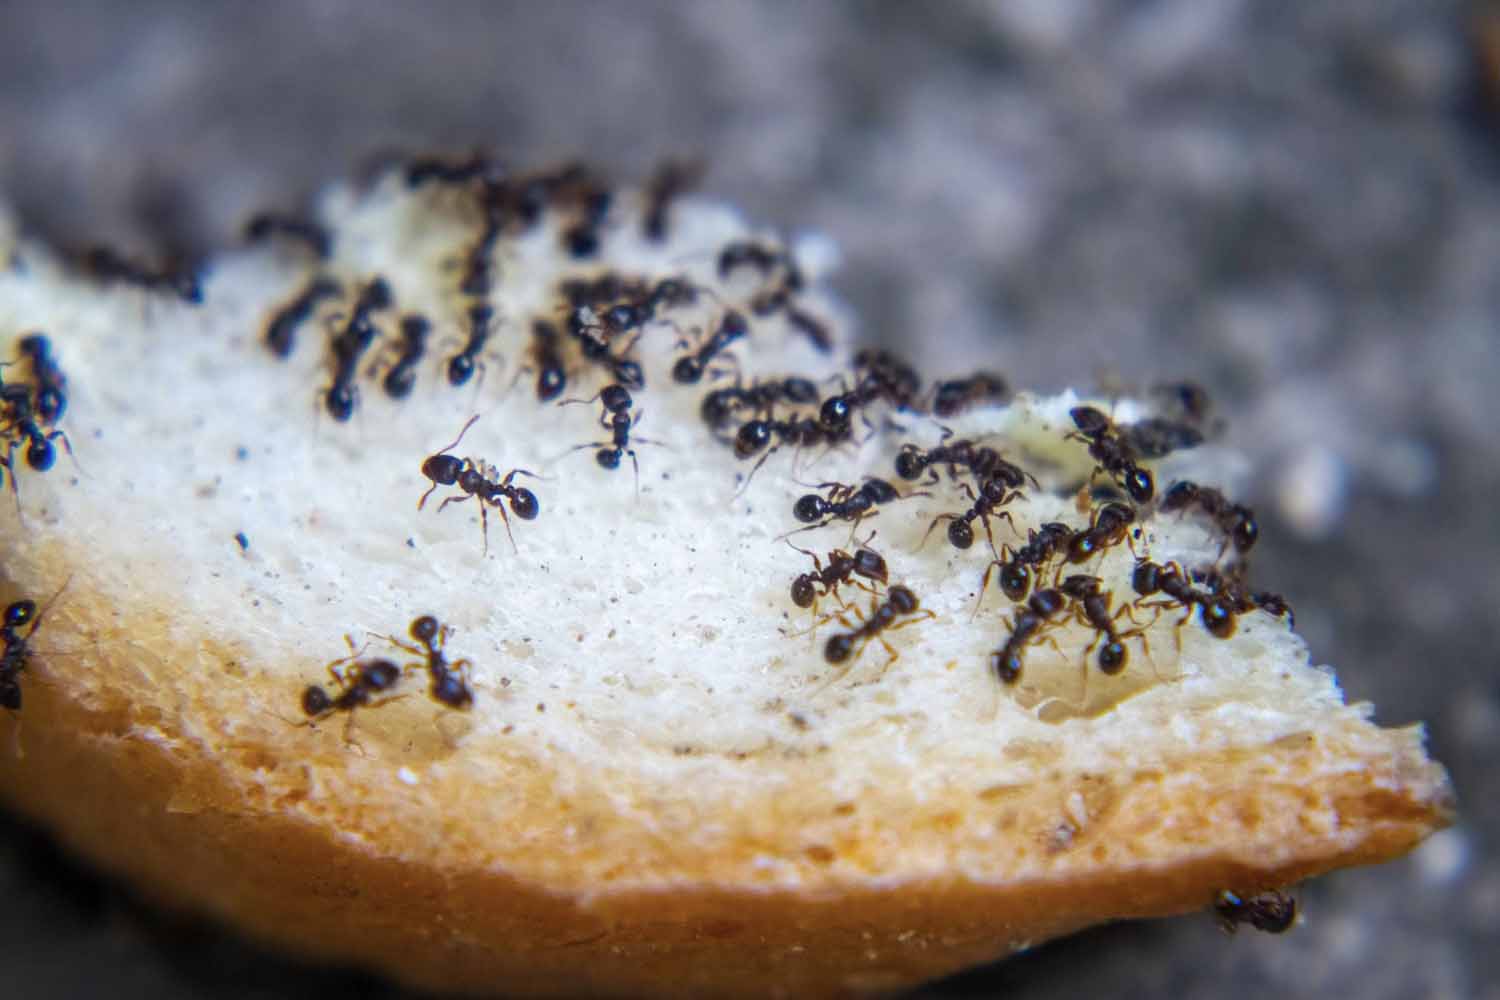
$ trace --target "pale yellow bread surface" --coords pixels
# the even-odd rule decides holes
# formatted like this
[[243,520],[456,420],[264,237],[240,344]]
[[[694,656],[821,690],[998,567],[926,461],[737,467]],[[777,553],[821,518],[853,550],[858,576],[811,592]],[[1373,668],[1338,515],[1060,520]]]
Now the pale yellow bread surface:
[[[823,640],[847,626],[793,607],[787,587],[812,561],[779,540],[807,483],[885,476],[899,441],[937,444],[943,430],[920,417],[831,454],[775,454],[737,497],[744,463],[708,435],[696,413],[705,386],[675,387],[666,373],[686,337],[754,290],[753,279],[718,280],[714,249],[748,232],[735,214],[705,203],[681,206],[667,247],[639,240],[628,195],[605,239],[604,259],[642,276],[686,273],[714,294],[642,336],[640,479],[636,496],[629,460],[610,473],[572,445],[605,439],[597,405],[539,406],[522,373],[530,321],[572,265],[558,254],[556,224],[501,245],[495,348],[481,385],[451,389],[430,360],[411,399],[393,403],[367,378],[350,424],[319,413],[327,371],[325,313],[307,324],[290,361],[273,359],[259,339],[268,314],[305,280],[305,260],[277,249],[225,254],[198,308],[69,276],[38,246],[0,280],[0,347],[34,328],[48,331],[70,380],[66,429],[78,462],[19,476],[23,516],[0,519],[7,594],[47,602],[19,713],[0,717],[0,791],[80,850],[156,893],[308,954],[371,965],[422,986],[483,992],[807,993],[901,988],[1099,921],[1203,908],[1218,887],[1263,888],[1402,853],[1449,819],[1452,793],[1416,729],[1382,730],[1343,696],[1282,619],[1253,611],[1222,641],[1179,613],[1145,610],[1123,675],[1103,677],[1084,652],[1094,635],[1075,622],[1029,651],[1021,684],[1003,687],[986,666],[1015,616],[993,584],[974,614],[988,544],[960,553],[927,525],[970,501],[945,480],[865,521],[892,572],[933,614],[866,645],[846,675],[822,661]],[[409,195],[390,178],[364,197],[338,189],[323,206],[339,235],[335,274],[390,279],[400,308],[430,315],[438,359],[463,341],[452,259],[473,233],[449,198]],[[348,646],[412,662],[386,639],[426,612],[453,626],[448,653],[471,660],[475,707],[459,713],[430,701],[420,672],[402,680],[399,700],[306,726],[298,698]],[[1042,481],[993,525],[997,544],[1016,543],[1043,520],[1087,523],[1067,485],[1089,474],[1087,454],[1064,437],[1074,396],[976,410],[946,425],[1003,448]],[[456,453],[537,472],[541,517],[513,523],[515,552],[493,510],[485,554],[473,502],[417,512],[422,462],[480,413]],[[735,350],[743,377],[836,373],[848,353],[825,358],[775,318]],[[1200,519],[1156,515],[1132,545],[1158,561],[1211,562],[1221,546]],[[1167,458],[1157,477],[1234,478],[1234,456],[1211,446]],[[1124,603],[1134,556],[1122,545],[1088,568]],[[849,542],[842,522],[791,539],[820,555]],[[848,336],[840,307],[814,291],[810,307]],[[592,397],[605,379],[579,368],[568,397]],[[876,598],[847,590],[862,616]],[[816,277],[819,246],[802,250]]]

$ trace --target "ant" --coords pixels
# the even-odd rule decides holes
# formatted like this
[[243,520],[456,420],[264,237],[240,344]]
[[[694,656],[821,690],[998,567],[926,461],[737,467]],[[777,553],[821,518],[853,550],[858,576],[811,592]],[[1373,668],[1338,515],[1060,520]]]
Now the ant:
[[718,327],[708,339],[694,352],[678,359],[672,370],[673,379],[680,384],[694,384],[701,380],[706,365],[731,344],[749,334],[749,327],[744,315],[736,310],[728,310],[722,318]]
[[[1003,646],[990,654],[990,665],[997,678],[1007,686],[1016,684],[1022,675],[1025,648],[1037,635],[1043,626],[1061,612],[1066,603],[1063,593],[1056,589],[1048,588],[1035,591],[1027,601],[1027,606],[1015,614],[1010,635]],[[1048,638],[1049,642],[1057,649],[1055,641]]]
[[608,340],[594,335],[591,329],[599,329],[598,325],[592,328],[583,318],[584,308],[578,308],[570,315],[568,321],[569,333],[578,341],[583,358],[607,370],[616,382],[628,388],[639,389],[644,388],[644,372],[639,362],[627,357],[635,342],[628,343],[618,356],[610,352]]
[[1129,526],[1135,522],[1136,514],[1131,508],[1121,503],[1110,502],[1101,506],[1097,511],[1090,527],[1072,534],[1068,542],[1067,559],[1069,563],[1082,563],[1126,539]]
[[1004,377],[997,374],[977,373],[965,379],[942,381],[935,385],[931,412],[941,419],[955,416],[974,405],[986,402],[997,403],[1005,401],[1009,396],[1009,386]]
[[853,390],[833,396],[823,402],[819,412],[819,421],[828,433],[842,435],[848,433],[854,412],[881,399],[885,399],[898,409],[907,406],[920,386],[920,377],[905,363],[884,352],[861,352],[856,358],[856,367],[865,371]]
[[786,321],[793,329],[807,338],[818,352],[824,354],[831,353],[833,346],[833,338],[825,322],[800,309],[789,305],[784,309]]
[[[920,609],[918,598],[908,587],[898,584],[888,588],[884,601],[874,600],[868,617],[849,632],[836,634],[828,639],[824,647],[824,660],[834,666],[856,659],[870,639],[877,639],[891,656],[881,670],[881,676],[898,657],[898,653],[888,643],[883,634],[915,623],[919,618],[896,623],[898,617],[913,615],[920,610],[922,618],[936,618],[932,610]],[[847,666],[824,685],[835,683],[847,674],[852,667],[852,662]],[[841,624],[850,625],[841,613],[839,617]]]
[[659,166],[646,188],[642,227],[643,233],[648,240],[659,243],[666,239],[668,215],[672,202],[696,187],[705,172],[705,165],[700,161],[667,161]]
[[[790,591],[793,603],[800,608],[813,608],[819,597],[833,596],[844,604],[838,593],[838,586],[850,584],[875,592],[873,589],[854,580],[855,575],[882,585],[888,582],[888,572],[884,557],[867,547],[874,533],[852,555],[841,548],[828,552],[828,563],[826,568],[815,553],[792,546],[796,550],[812,558],[816,569],[811,573],[802,573],[793,580]],[[816,589],[821,584],[822,592]]]
[[1207,391],[1202,386],[1192,382],[1158,384],[1152,388],[1152,393],[1166,400],[1169,405],[1179,411],[1186,421],[1199,425],[1206,422],[1213,409],[1212,399]]
[[974,534],[971,525],[974,520],[979,519],[983,525],[993,551],[994,543],[989,523],[990,517],[1002,517],[1014,526],[1014,522],[1008,512],[1000,509],[1011,501],[1024,496],[1006,476],[993,475],[983,481],[978,496],[966,483],[960,484],[972,501],[971,507],[961,514],[947,513],[938,515],[931,523],[923,540],[923,544],[940,521],[948,520],[947,536],[951,546],[963,550],[973,546]]
[[[980,481],[998,476],[1014,488],[1020,488],[1028,478],[1038,489],[1039,484],[1035,478],[1015,464],[1004,459],[996,450],[986,447],[976,447],[974,441],[961,439],[923,451],[913,443],[904,444],[895,461],[895,471],[901,478],[911,481],[920,478],[923,472],[937,465],[947,465],[950,476],[955,478],[959,467],[966,468]],[[931,483],[939,482],[936,470],[932,470]],[[947,441],[950,434],[945,433],[943,440]]]
[[1195,506],[1212,520],[1226,538],[1226,544],[1232,543],[1237,553],[1244,556],[1258,539],[1259,528],[1253,512],[1250,508],[1229,501],[1219,490],[1184,480],[1175,483],[1168,489],[1161,502],[1160,509],[1164,512],[1185,510]]
[[[392,689],[400,680],[401,670],[395,663],[385,659],[358,661],[356,655],[329,663],[328,671],[338,690],[337,694],[331,694],[321,685],[310,685],[304,689],[301,699],[301,708],[311,723],[338,711],[348,712],[345,728],[345,741],[350,743],[349,734],[356,709],[363,706],[376,707],[384,702],[374,701],[375,697]],[[349,664],[340,670],[339,664]]]
[[[19,675],[26,667],[30,652],[28,643],[39,623],[36,603],[28,598],[10,603],[3,613],[3,625],[0,629],[0,639],[4,644],[4,649],[0,656],[0,706],[17,712],[22,706],[22,697],[19,682]],[[16,631],[29,625],[30,629],[23,638]]]
[[711,430],[719,431],[727,426],[739,409],[747,408],[760,413],[768,413],[780,402],[802,405],[817,404],[820,398],[816,384],[810,379],[794,376],[782,379],[755,383],[748,387],[736,385],[711,391],[704,398],[700,407],[700,415]]
[[449,161],[434,157],[419,158],[410,162],[406,170],[406,181],[409,188],[416,188],[430,181],[453,185],[464,184],[474,180],[497,182],[503,177],[503,168],[482,154],[476,152],[468,160]]
[[1150,417],[1118,428],[1122,441],[1127,448],[1148,459],[1159,459],[1176,451],[1196,447],[1205,441],[1203,432],[1193,424],[1173,421],[1158,417]]
[[361,290],[349,319],[343,330],[333,339],[331,346],[335,363],[333,382],[325,396],[325,405],[331,417],[340,422],[348,421],[353,414],[358,392],[353,384],[356,377],[360,358],[376,338],[377,332],[370,318],[372,312],[385,309],[391,305],[392,297],[388,284],[383,278],[376,277]]
[[1036,529],[1029,529],[1027,543],[1015,550],[1005,549],[1011,553],[1010,559],[995,559],[988,566],[982,579],[979,599],[976,603],[976,615],[991,575],[996,569],[1000,570],[999,582],[1002,592],[1012,601],[1018,603],[1026,598],[1032,582],[1032,568],[1046,564],[1075,533],[1069,526],[1060,522],[1049,522]]
[[263,212],[252,217],[245,226],[244,235],[249,242],[260,242],[275,236],[279,236],[303,243],[317,258],[325,260],[331,255],[332,237],[328,230],[312,221],[289,215],[267,212]]
[[265,341],[272,353],[281,358],[289,357],[294,348],[296,331],[314,311],[322,300],[340,294],[342,290],[337,281],[327,277],[319,277],[313,279],[291,300],[273,314],[266,328]]
[[30,359],[37,388],[35,396],[35,413],[42,423],[54,426],[66,410],[66,377],[57,362],[48,337],[37,332],[21,338],[17,344],[19,352]]
[[468,313],[469,325],[468,338],[462,351],[447,360],[447,378],[453,387],[463,386],[472,376],[476,367],[484,367],[475,360],[484,347],[491,333],[492,307],[484,302],[471,305]]
[[1237,614],[1251,609],[1247,602],[1209,590],[1201,590],[1193,584],[1186,573],[1173,562],[1163,566],[1147,560],[1143,560],[1137,563],[1132,575],[1132,587],[1143,599],[1159,592],[1186,609],[1186,615],[1177,623],[1177,630],[1192,616],[1194,606],[1198,605],[1200,621],[1215,638],[1228,639],[1235,630]]
[[1138,504],[1148,503],[1154,495],[1154,482],[1150,472],[1140,467],[1134,450],[1107,416],[1095,407],[1075,407],[1069,412],[1078,431],[1069,434],[1088,443],[1089,454],[1104,471],[1118,480],[1132,500]]
[[472,664],[466,658],[450,662],[443,648],[452,630],[449,626],[441,625],[433,615],[423,615],[413,620],[409,627],[409,634],[421,646],[415,646],[391,636],[383,637],[404,651],[422,657],[430,679],[429,697],[450,708],[464,711],[472,705],[474,697],[468,682],[468,669]]
[[197,275],[190,269],[166,269],[156,273],[126,259],[107,247],[100,246],[87,251],[84,258],[84,267],[97,278],[104,281],[122,281],[149,290],[167,289],[189,304],[198,305],[203,301],[202,290]]
[[853,521],[856,529],[861,520],[878,512],[878,506],[901,499],[929,495],[925,493],[900,494],[888,481],[874,477],[867,477],[859,487],[836,482],[819,484],[819,488],[827,490],[827,498],[812,494],[803,495],[794,505],[793,514],[796,519],[809,526],[798,531],[810,530],[826,526],[836,519]]
[[400,354],[383,379],[383,385],[388,397],[398,400],[406,398],[414,388],[416,367],[424,353],[431,326],[425,317],[418,314],[411,314],[402,318],[400,330],[402,341]]
[[60,439],[71,457],[74,453],[66,433],[60,430],[44,432],[36,419],[30,386],[14,383],[9,385],[0,384],[0,405],[6,409],[4,433],[14,435],[9,443],[6,456],[0,463],[11,474],[12,490],[19,508],[18,488],[16,483],[14,453],[24,439],[26,443],[26,464],[35,471],[46,472],[55,465],[56,453],[52,442]]
[[[1127,666],[1128,651],[1122,640],[1131,636],[1140,636],[1144,647],[1145,639],[1141,629],[1124,634],[1118,633],[1113,621],[1122,614],[1129,614],[1129,605],[1125,604],[1114,614],[1110,614],[1111,593],[1102,590],[1099,577],[1084,575],[1071,575],[1061,583],[1059,590],[1077,603],[1076,614],[1082,622],[1095,630],[1105,641],[1100,647],[1097,662],[1102,673],[1112,676],[1117,674]],[[1092,641],[1085,651],[1085,660],[1093,645]]]
[[556,326],[545,320],[537,319],[533,324],[532,356],[537,369],[536,394],[538,401],[547,402],[556,398],[566,388],[567,375],[561,352],[561,335]]
[[493,268],[493,252],[500,235],[504,221],[503,216],[487,207],[483,226],[479,237],[465,255],[464,273],[458,288],[462,294],[473,296],[483,296],[488,294],[491,288],[491,275]]
[[517,474],[539,479],[527,470],[513,469],[501,480],[496,481],[497,470],[483,460],[460,458],[448,453],[458,445],[470,427],[480,418],[476,413],[466,423],[455,440],[422,461],[421,472],[432,484],[419,500],[417,507],[422,510],[429,495],[440,486],[457,486],[463,495],[446,497],[438,509],[439,513],[450,503],[463,502],[472,497],[479,499],[485,555],[488,551],[487,532],[487,506],[494,506],[500,513],[513,547],[517,551],[503,500],[508,500],[510,512],[524,520],[533,520],[539,515],[539,501],[529,489],[511,484]]
[[[752,267],[764,278],[768,278],[774,269],[781,264],[786,264],[789,268],[793,266],[788,255],[782,250],[769,248],[762,244],[750,241],[736,241],[725,245],[719,253],[717,264],[718,277],[722,280],[728,280],[734,271],[744,266]],[[800,287],[800,279],[796,284]]]
[[1281,891],[1275,890],[1251,896],[1244,896],[1228,890],[1221,890],[1216,894],[1213,906],[1222,929],[1227,933],[1234,934],[1239,924],[1249,924],[1259,931],[1275,934],[1284,933],[1292,927],[1296,920],[1297,906],[1295,899]]
[[[632,418],[628,412],[634,404],[628,388],[618,383],[606,386],[590,400],[567,400],[560,404],[601,402],[603,409],[599,424],[612,432],[611,441],[580,444],[569,451],[592,447],[598,449],[595,454],[596,461],[600,467],[609,470],[618,468],[622,455],[630,455],[635,475],[636,491],[639,492],[639,469],[635,451],[630,445],[630,433],[633,425],[638,425],[643,417],[643,412]],[[660,443],[644,438],[637,438],[638,442],[656,444]]]

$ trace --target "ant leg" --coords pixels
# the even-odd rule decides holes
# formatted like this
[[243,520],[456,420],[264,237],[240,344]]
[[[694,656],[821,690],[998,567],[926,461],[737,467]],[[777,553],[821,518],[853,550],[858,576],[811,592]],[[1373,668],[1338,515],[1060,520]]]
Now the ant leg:
[[427,491],[426,490],[419,500],[417,507],[419,511],[423,509],[426,501],[430,494],[436,490],[439,484],[435,481],[434,481]]
[[[514,541],[508,516],[504,506],[500,503],[496,503],[495,506],[503,520],[508,537],[512,545],[514,554],[519,555],[518,549]],[[483,502],[480,509],[485,510]]]
[[631,457],[634,477],[635,495],[637,503],[639,499],[639,468],[635,450],[632,448],[627,448],[627,454]]
[[756,473],[764,464],[782,445],[778,444],[773,446],[760,458],[752,469],[751,473],[747,476],[741,486],[731,498],[731,500],[736,499],[745,492]]
[[455,496],[451,496],[445,499],[438,509],[439,515],[450,503],[459,502],[465,502],[470,499],[473,498],[474,494],[465,493]]
[[487,505],[481,500],[479,507],[481,514],[482,535],[483,539],[482,558],[487,558],[488,552],[487,523]]
[[12,491],[18,518],[24,522],[24,516],[19,499],[18,482],[15,467],[12,460],[17,442],[12,441],[7,458],[0,459],[0,466],[9,474],[11,491]]
[[934,518],[926,532],[916,551],[920,551],[924,546],[933,529],[937,526],[939,522],[946,520],[956,520],[961,519],[961,515],[949,513],[943,513]]
[[968,621],[972,622],[980,610],[987,587],[990,578],[995,569],[1003,567],[1003,562],[998,557],[988,565],[982,578],[981,587],[973,610]]

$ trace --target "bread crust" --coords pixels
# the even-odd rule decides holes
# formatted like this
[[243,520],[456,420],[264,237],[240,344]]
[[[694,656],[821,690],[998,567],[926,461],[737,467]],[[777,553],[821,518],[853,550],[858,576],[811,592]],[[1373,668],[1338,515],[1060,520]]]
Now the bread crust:
[[[539,753],[500,787],[477,788],[470,769],[430,770],[418,794],[329,732],[285,726],[277,740],[204,739],[227,722],[189,701],[172,713],[94,686],[84,705],[65,667],[39,658],[23,715],[0,717],[0,796],[60,832],[69,846],[170,903],[211,913],[275,944],[319,958],[368,964],[416,986],[478,993],[803,995],[892,990],[988,960],[1093,923],[1202,909],[1218,885],[1249,889],[1289,884],[1329,868],[1397,857],[1449,819],[1452,802],[1446,776],[1423,755],[1417,730],[1350,729],[1285,739],[1264,748],[1189,753],[1150,770],[1055,775],[1057,781],[917,800],[898,783],[852,804],[828,794],[823,767],[744,760],[745,786],[734,813],[688,817],[669,838],[644,806],[649,789],[609,787],[609,774],[574,772]],[[94,676],[127,676],[137,665],[119,645],[103,647]],[[92,607],[87,594],[71,594],[68,633],[78,628],[77,609]],[[502,827],[490,822],[497,797],[511,803]],[[334,759],[317,761],[308,748],[336,745]],[[180,663],[192,663],[199,649],[180,647]]]

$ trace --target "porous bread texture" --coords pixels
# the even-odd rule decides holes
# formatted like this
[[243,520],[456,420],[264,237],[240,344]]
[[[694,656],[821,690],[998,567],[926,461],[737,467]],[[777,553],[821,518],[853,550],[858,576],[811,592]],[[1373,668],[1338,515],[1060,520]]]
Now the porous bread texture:
[[[812,561],[783,542],[793,501],[819,482],[888,477],[897,441],[936,444],[943,430],[915,415],[830,453],[779,451],[738,494],[749,466],[706,432],[697,409],[707,384],[684,389],[666,374],[681,348],[758,288],[753,273],[716,274],[717,248],[755,234],[735,212],[696,200],[677,205],[664,246],[641,239],[636,203],[624,195],[605,231],[599,263],[583,267],[560,252],[556,217],[497,249],[497,332],[481,385],[452,389],[438,373],[465,333],[454,262],[476,235],[457,191],[410,192],[392,175],[367,192],[335,188],[321,206],[338,239],[331,271],[353,283],[385,275],[401,311],[430,316],[435,349],[411,398],[394,403],[365,379],[354,420],[340,425],[321,412],[329,308],[304,326],[291,359],[274,359],[260,341],[267,317],[307,279],[307,259],[283,246],[225,253],[207,279],[201,308],[78,278],[30,243],[0,278],[0,346],[44,328],[69,376],[68,434],[78,463],[19,477],[24,518],[0,518],[7,592],[48,599],[20,714],[0,719],[0,791],[83,850],[161,894],[304,952],[373,965],[426,987],[529,992],[795,992],[899,988],[1097,921],[1200,908],[1218,886],[1271,887],[1335,866],[1393,857],[1447,821],[1451,793],[1415,729],[1379,730],[1365,705],[1350,706],[1283,619],[1252,612],[1225,641],[1168,611],[1131,643],[1128,669],[1109,679],[1084,658],[1094,633],[1075,624],[1030,648],[1021,684],[1003,688],[986,666],[1016,613],[993,583],[971,622],[989,545],[958,552],[929,523],[969,502],[945,477],[859,526],[931,614],[866,646],[846,674],[823,662],[822,641],[844,626],[793,607],[787,587]],[[682,273],[713,293],[647,329],[638,346],[649,387],[634,394],[640,471],[599,469],[583,442],[607,440],[598,405],[539,405],[521,376],[533,316],[552,310],[558,277],[608,266],[653,279]],[[1004,450],[1042,481],[992,525],[1000,545],[1044,521],[1088,522],[1073,490],[1091,471],[1083,445],[1065,439],[1074,394],[972,410],[946,426]],[[459,713],[430,701],[420,673],[404,678],[395,701],[355,713],[305,725],[298,696],[349,648],[413,661],[389,642],[425,612],[452,626],[449,654],[470,660],[475,706]],[[538,473],[539,519],[513,522],[514,551],[494,510],[485,554],[474,502],[417,511],[422,464],[480,413],[455,453]],[[849,321],[836,301],[814,288],[806,305],[839,331],[838,351],[825,358],[779,317],[753,320],[749,343],[733,347],[742,378],[847,371]],[[1133,549],[1160,562],[1211,563],[1221,545],[1195,517],[1152,516]],[[1158,481],[1232,467],[1234,459],[1207,447],[1161,462]],[[1118,546],[1093,568],[1120,603],[1130,598],[1131,551]],[[841,522],[790,539],[821,556],[851,539]],[[605,379],[579,368],[567,396],[587,400]],[[832,256],[809,241],[799,260],[815,280]],[[847,587],[853,622],[877,598]],[[1112,410],[1122,420],[1145,410],[1126,400]]]

